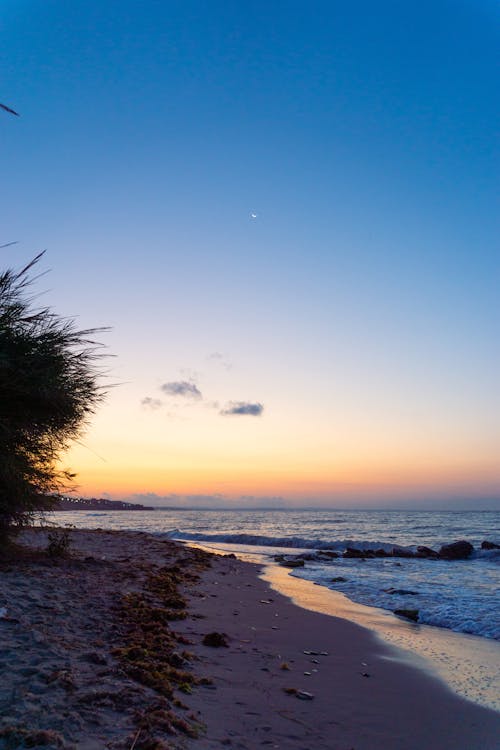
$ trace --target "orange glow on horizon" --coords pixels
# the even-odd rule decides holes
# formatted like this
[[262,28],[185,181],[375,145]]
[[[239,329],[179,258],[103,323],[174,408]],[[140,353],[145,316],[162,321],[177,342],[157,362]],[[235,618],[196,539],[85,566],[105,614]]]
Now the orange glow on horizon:
[[78,494],[96,496],[106,493],[118,498],[139,494],[152,493],[161,496],[174,495],[206,495],[219,494],[230,497],[249,495],[260,497],[278,496],[295,500],[310,498],[314,499],[370,497],[404,497],[421,492],[426,495],[469,491],[474,497],[479,493],[492,494],[499,491],[498,470],[496,466],[475,467],[423,465],[417,467],[371,466],[346,467],[342,469],[314,466],[287,466],[264,468],[242,463],[230,466],[211,463],[193,465],[186,465],[166,466],[148,465],[143,467],[129,463],[121,466],[101,464],[81,465],[77,471]]

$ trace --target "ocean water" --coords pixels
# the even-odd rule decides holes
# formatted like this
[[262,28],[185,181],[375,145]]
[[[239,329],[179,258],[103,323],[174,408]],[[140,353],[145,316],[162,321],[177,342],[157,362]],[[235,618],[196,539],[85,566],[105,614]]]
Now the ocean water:
[[[75,511],[54,513],[57,523],[89,528],[131,529],[144,531],[222,551],[265,562],[278,553],[296,553],[324,549],[341,552],[347,547],[391,550],[395,546],[413,549],[422,544],[437,550],[443,544],[466,538],[476,549],[470,559],[458,561],[401,558],[309,560],[304,567],[293,571],[293,575],[340,592],[355,602],[392,611],[401,608],[419,609],[419,622],[500,641],[500,550],[480,550],[482,540],[500,543],[500,511],[482,511],[431,512],[425,511],[326,511],[304,510],[298,511],[162,510],[129,512],[125,511],[99,512]],[[346,579],[334,583],[333,578]]]

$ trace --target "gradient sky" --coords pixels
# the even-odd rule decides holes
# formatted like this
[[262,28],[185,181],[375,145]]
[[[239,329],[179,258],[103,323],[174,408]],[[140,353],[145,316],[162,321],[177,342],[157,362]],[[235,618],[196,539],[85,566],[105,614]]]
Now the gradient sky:
[[498,119],[498,4],[492,0],[400,2],[224,2],[3,0],[1,11],[2,100],[22,116],[1,115],[2,240],[20,243],[2,250],[2,266],[19,267],[41,249],[48,249],[41,266],[52,271],[36,284],[44,302],[83,327],[109,324],[110,382],[118,382],[83,438],[64,460],[78,473],[79,493],[187,504],[495,507],[500,496],[499,310],[500,264],[495,196],[498,162],[494,132]]

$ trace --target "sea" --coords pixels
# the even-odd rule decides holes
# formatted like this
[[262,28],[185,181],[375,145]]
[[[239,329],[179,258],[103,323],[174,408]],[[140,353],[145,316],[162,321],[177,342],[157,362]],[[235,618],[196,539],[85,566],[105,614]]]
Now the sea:
[[[481,543],[486,540],[500,545],[500,511],[296,510],[211,510],[159,509],[153,511],[69,511],[56,513],[57,522],[81,528],[126,529],[139,530],[224,553],[232,552],[241,558],[263,563],[273,561],[276,555],[310,553],[316,550],[329,550],[339,553],[340,557],[306,560],[303,568],[294,569],[291,574],[339,592],[353,602],[390,611],[397,609],[418,609],[419,623],[500,641],[500,549],[482,550]],[[475,548],[470,559],[453,561],[409,558],[346,559],[340,555],[346,548],[391,550],[395,546],[415,551],[420,544],[438,550],[442,545],[461,539],[469,541]]]

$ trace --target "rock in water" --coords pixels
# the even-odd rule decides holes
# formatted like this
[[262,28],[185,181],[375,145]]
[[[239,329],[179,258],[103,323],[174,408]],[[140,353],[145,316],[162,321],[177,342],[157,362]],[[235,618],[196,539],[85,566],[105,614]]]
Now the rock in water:
[[296,559],[292,560],[286,560],[280,561],[280,565],[285,567],[292,568],[303,567],[304,565],[304,560],[302,559]]
[[432,558],[434,559],[439,557],[438,552],[426,546],[418,546],[417,548],[416,557],[427,558]]
[[471,543],[464,540],[461,540],[456,542],[442,546],[439,552],[439,556],[441,559],[452,560],[467,559],[472,553],[474,549]]
[[393,614],[395,614],[418,623],[419,615],[419,609],[395,609]]
[[342,556],[349,559],[361,559],[367,556],[370,551],[364,550],[360,550],[355,548],[347,547]]
[[402,547],[393,547],[392,552],[392,557],[409,558],[415,557],[412,551],[404,548]]
[[481,543],[481,549],[487,550],[500,549],[500,545],[494,543],[486,540]]

